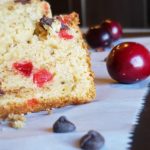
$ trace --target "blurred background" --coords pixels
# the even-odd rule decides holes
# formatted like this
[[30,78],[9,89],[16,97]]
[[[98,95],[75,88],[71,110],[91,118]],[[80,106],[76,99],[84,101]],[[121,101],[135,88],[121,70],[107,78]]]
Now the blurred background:
[[81,25],[82,27],[86,27],[98,24],[103,20],[109,18],[117,21],[121,23],[121,25],[125,28],[146,28],[150,27],[150,1],[148,0],[47,0],[50,2],[52,9],[54,15],[65,13],[69,13],[70,12],[75,11],[80,14]]

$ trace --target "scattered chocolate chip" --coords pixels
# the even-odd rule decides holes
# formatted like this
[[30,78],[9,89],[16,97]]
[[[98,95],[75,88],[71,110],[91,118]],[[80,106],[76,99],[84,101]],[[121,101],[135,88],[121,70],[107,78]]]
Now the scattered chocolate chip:
[[62,23],[61,24],[61,29],[69,30],[68,29],[70,28],[68,26]]
[[84,150],[100,150],[103,146],[105,141],[104,140],[103,136],[99,133],[96,131],[92,130],[90,131],[85,135],[81,138],[80,143],[80,147]]
[[74,131],[76,128],[74,124],[67,120],[68,119],[64,116],[62,116],[54,123],[53,127],[53,131],[56,133],[65,133]]
[[19,3],[19,2],[23,4],[26,4],[31,2],[31,0],[14,0],[15,3]]
[[51,26],[54,20],[54,19],[46,17],[47,16],[43,16],[40,20],[40,24],[42,25],[46,25]]
[[0,96],[4,95],[5,93],[1,88],[0,91]]

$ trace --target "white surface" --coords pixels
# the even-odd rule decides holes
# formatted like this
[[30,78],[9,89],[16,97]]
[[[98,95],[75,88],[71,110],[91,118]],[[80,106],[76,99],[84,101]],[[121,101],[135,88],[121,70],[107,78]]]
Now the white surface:
[[[88,104],[76,106],[70,106],[63,108],[55,110],[52,115],[47,115],[46,112],[42,112],[33,114],[27,116],[27,122],[25,128],[17,130],[8,127],[4,125],[0,125],[0,150],[50,150],[78,150],[78,142],[81,137],[90,130],[93,129],[98,131],[104,136],[105,140],[105,146],[102,150],[126,150],[128,146],[129,138],[131,132],[136,122],[136,117],[142,108],[143,99],[146,94],[148,88],[147,87],[149,79],[143,81],[135,84],[131,84],[127,85],[119,84],[112,80],[109,76],[106,69],[104,58],[108,55],[109,51],[105,52],[93,53],[91,54],[92,60],[92,67],[95,73],[96,77],[95,79],[96,85],[97,96],[94,102]],[[63,134],[54,134],[52,131],[52,126],[55,121],[62,115],[64,115],[71,121],[76,125],[77,129],[75,132]],[[148,47],[149,42],[150,38],[139,38],[137,39],[131,39],[127,40],[140,42]]]

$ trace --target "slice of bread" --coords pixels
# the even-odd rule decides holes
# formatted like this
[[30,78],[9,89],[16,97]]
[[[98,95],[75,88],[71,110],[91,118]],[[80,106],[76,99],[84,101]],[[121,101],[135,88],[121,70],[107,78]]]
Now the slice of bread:
[[32,112],[54,108],[72,104],[80,104],[89,102],[96,97],[95,96],[94,76],[90,64],[90,58],[87,49],[86,43],[85,43],[78,25],[79,22],[77,13],[72,13],[68,15],[61,15],[52,18],[50,8],[47,2],[35,0],[30,1],[28,0],[8,0],[0,3],[0,73],[0,117],[4,117],[11,113],[21,114],[22,113]]

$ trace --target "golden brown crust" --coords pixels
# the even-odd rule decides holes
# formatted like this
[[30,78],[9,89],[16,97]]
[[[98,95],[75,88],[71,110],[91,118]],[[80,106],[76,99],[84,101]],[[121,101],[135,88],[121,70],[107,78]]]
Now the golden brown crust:
[[[79,34],[80,34],[80,38],[81,44],[83,49],[85,49],[87,54],[86,58],[86,62],[87,62],[90,75],[91,79],[91,91],[90,89],[89,94],[91,94],[92,98],[94,99],[96,96],[96,91],[94,81],[94,77],[95,77],[94,73],[91,68],[91,60],[88,49],[88,46],[85,40],[84,39],[83,35],[79,27],[77,25],[76,28]],[[78,14],[74,12],[72,13],[74,17],[75,18],[75,17],[78,18],[78,19],[73,19],[75,20],[78,20],[77,22],[75,21],[75,23],[78,23],[79,24],[79,18]]]
[[80,25],[79,16],[76,12],[72,12],[70,15],[72,19],[71,22],[73,24],[77,26],[79,23]]
[[4,118],[8,116],[8,115],[12,113],[15,114],[25,114],[29,112],[36,112],[40,111],[54,108],[58,108],[69,105],[75,105],[82,104],[90,102],[93,97],[89,97],[94,95],[91,94],[93,93],[88,93],[90,94],[88,98],[89,100],[82,99],[78,99],[72,98],[72,102],[70,99],[71,98],[59,98],[58,100],[54,100],[50,101],[51,100],[39,101],[34,105],[28,105],[28,103],[14,103],[3,106],[0,106],[0,118]]

